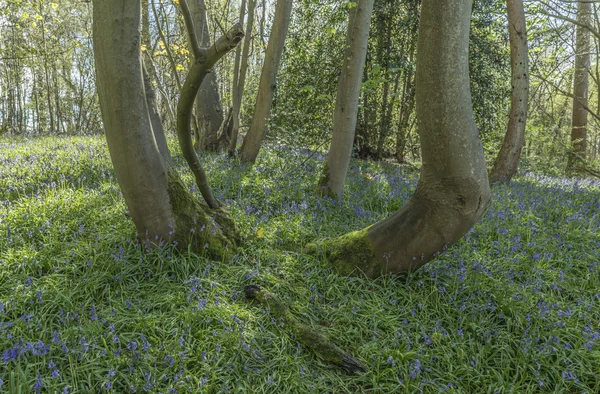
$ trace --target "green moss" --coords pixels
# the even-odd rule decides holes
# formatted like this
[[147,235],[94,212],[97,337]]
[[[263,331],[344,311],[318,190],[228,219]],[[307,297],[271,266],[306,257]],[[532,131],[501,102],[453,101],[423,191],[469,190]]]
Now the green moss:
[[326,240],[317,244],[313,243],[306,246],[305,252],[309,254],[317,254],[322,253],[332,267],[341,274],[348,275],[361,271],[368,276],[372,276],[379,267],[380,263],[376,258],[375,253],[368,236],[369,227],[360,230],[348,233],[336,238]]
[[180,250],[191,250],[198,253],[207,253],[210,258],[220,260],[231,258],[236,247],[239,237],[235,224],[224,209],[213,211],[205,205],[200,203],[195,197],[191,195],[174,169],[169,168],[168,181],[168,193],[175,217],[174,238]]

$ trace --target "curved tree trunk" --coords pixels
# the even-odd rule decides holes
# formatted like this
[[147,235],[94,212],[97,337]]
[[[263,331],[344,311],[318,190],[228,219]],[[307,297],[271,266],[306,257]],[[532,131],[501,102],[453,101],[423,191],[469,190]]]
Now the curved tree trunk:
[[468,53],[471,0],[424,0],[422,4],[417,53],[416,84],[416,99],[418,130],[421,140],[423,165],[416,191],[404,207],[388,218],[369,227],[317,245],[308,245],[308,251],[322,250],[332,265],[345,275],[360,269],[370,278],[388,273],[397,274],[417,269],[458,241],[475,223],[485,211],[491,198],[483,150],[474,120],[469,83]]
[[121,190],[141,240],[149,246],[172,242],[183,250],[203,251],[205,243],[210,245],[208,252],[213,258],[221,258],[231,254],[234,245],[228,236],[235,233],[235,229],[223,211],[212,211],[200,203],[189,193],[188,188],[161,153],[153,131],[144,84],[140,46],[140,23],[141,3],[127,0],[93,0],[93,31],[94,53],[99,100],[105,132],[111,158]]
[[359,0],[357,6],[350,10],[344,62],[338,84],[336,103],[333,116],[333,131],[332,140],[324,169],[318,185],[320,194],[341,198],[351,156],[357,120],[359,96],[366,56],[370,24],[374,0]]
[[512,88],[511,106],[507,131],[501,148],[490,175],[490,183],[509,182],[517,172],[521,153],[524,143],[524,136],[526,124],[528,107],[529,83],[528,55],[527,36],[523,0],[507,0],[508,23],[511,54]]
[[246,162],[254,162],[259,153],[260,147],[266,131],[268,117],[271,107],[276,86],[276,79],[287,33],[292,7],[292,0],[278,0],[276,6],[273,24],[265,56],[254,113],[251,125],[242,145],[240,152],[241,159]]
[[[576,171],[579,164],[585,160],[587,145],[587,118],[588,98],[588,74],[590,66],[590,33],[588,29],[577,25],[576,30],[575,65],[574,76],[571,140],[572,146],[572,153],[569,154],[567,171]],[[591,3],[586,1],[578,1],[577,21],[585,25],[589,25],[591,21]]]
[[236,93],[234,97],[232,117],[232,128],[230,144],[228,150],[229,156],[234,156],[236,148],[240,124],[240,116],[242,99],[245,85],[246,76],[248,65],[248,60],[253,27],[256,4],[256,0],[249,0],[248,5],[248,20],[246,26],[246,30],[242,54],[241,55],[241,64],[237,81]]
[[[217,78],[215,72],[209,72],[203,80],[196,98],[195,107],[195,115],[197,123],[197,128],[195,128],[195,149],[207,148],[213,150],[217,148],[218,131],[223,121],[223,113],[219,93]],[[194,30],[199,42],[202,47],[206,48],[210,46],[210,38],[206,11],[205,0],[190,0],[189,5],[190,11],[194,25]]]

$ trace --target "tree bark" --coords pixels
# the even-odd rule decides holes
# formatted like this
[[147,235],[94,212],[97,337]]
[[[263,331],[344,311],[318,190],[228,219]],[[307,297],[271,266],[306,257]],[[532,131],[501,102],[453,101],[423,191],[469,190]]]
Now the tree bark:
[[[195,115],[197,123],[197,127],[195,130],[195,149],[207,148],[211,150],[217,149],[218,132],[223,120],[223,112],[220,100],[219,89],[216,74],[213,72],[209,72],[202,82],[195,103]],[[191,0],[189,3],[190,11],[194,25],[194,30],[201,46],[206,48],[210,46],[210,38],[206,11],[205,0]]]
[[344,62],[338,84],[337,94],[333,117],[333,129],[332,140],[323,172],[318,185],[320,194],[341,198],[351,156],[357,120],[359,96],[366,56],[370,24],[374,0],[359,0],[356,6],[350,10]]
[[235,25],[225,35],[221,37],[209,48],[201,48],[194,29],[191,14],[185,0],[180,0],[180,4],[188,34],[194,58],[194,62],[190,68],[188,74],[182,87],[177,107],[177,131],[179,142],[183,155],[194,175],[199,189],[204,199],[210,208],[215,209],[219,208],[220,204],[214,196],[210,187],[204,170],[193,147],[191,135],[192,108],[200,86],[205,77],[210,71],[216,62],[228,52],[235,47],[244,36],[240,24]]
[[416,86],[416,99],[418,130],[421,140],[423,164],[420,179],[414,194],[403,208],[388,218],[369,227],[319,244],[310,244],[307,251],[323,251],[329,262],[341,273],[349,274],[358,270],[370,277],[408,272],[419,268],[459,240],[483,214],[491,199],[486,167],[482,146],[474,120],[469,83],[468,51],[472,0],[424,0],[422,4],[417,51]]
[[379,61],[382,63],[383,69],[384,82],[381,115],[381,120],[376,153],[377,159],[381,160],[383,156],[383,149],[385,141],[389,133],[389,129],[390,117],[388,117],[389,107],[393,107],[393,99],[389,101],[390,80],[389,61],[390,57],[392,25],[393,15],[391,12],[392,5],[387,4],[383,7],[386,17],[381,20],[385,34]]
[[[241,60],[241,46],[236,46],[233,75],[232,98],[232,107],[231,105],[232,116],[238,101],[239,93],[239,72]],[[246,0],[241,0],[239,22],[243,27],[245,18],[246,4]],[[233,156],[235,152],[237,141],[232,142],[233,138],[233,131],[229,143],[228,152],[229,156]],[[237,133],[234,139],[237,140]]]
[[223,211],[212,211],[202,205],[190,194],[188,189],[161,153],[153,132],[143,77],[141,51],[140,23],[141,3],[127,0],[93,0],[93,36],[98,94],[107,143],[119,185],[141,240],[150,246],[173,242],[182,250],[204,251],[204,245],[209,244],[208,254],[215,259],[230,256],[235,246],[227,234],[235,234],[235,228]]
[[292,0],[277,0],[273,25],[266,51],[253,118],[250,128],[243,142],[240,153],[241,161],[250,162],[254,162],[259,152],[262,141],[266,132],[268,118],[271,107],[276,86],[276,79],[287,33],[292,7]]
[[526,25],[524,9],[522,0],[507,0],[507,7],[510,45],[511,53],[512,91],[510,115],[506,134],[501,148],[490,175],[490,183],[508,183],[517,172],[521,153],[523,147],[528,108],[529,84],[528,53]]
[[234,98],[232,118],[232,129],[230,143],[228,151],[229,156],[234,156],[236,148],[240,124],[240,116],[242,99],[245,86],[246,74],[247,73],[249,52],[252,33],[254,21],[254,17],[256,5],[256,0],[249,0],[248,5],[248,20],[246,26],[246,30],[242,54],[241,55],[241,65],[239,69],[236,92]]
[[154,137],[158,148],[163,158],[169,165],[173,166],[173,161],[167,143],[161,117],[160,117],[156,103],[156,95],[153,88],[144,62],[142,62],[142,67],[144,86],[145,93],[149,116]]
[[[410,131],[410,117],[413,112],[415,100],[415,88],[414,73],[412,69],[405,71],[404,76],[403,91],[400,106],[400,112],[398,124],[398,130],[396,140],[396,151],[395,156],[397,161],[401,164],[405,163],[405,149],[409,131]],[[410,51],[409,63],[412,64],[414,53],[414,46],[412,46]]]
[[573,98],[571,135],[572,151],[569,155],[568,160],[567,170],[575,172],[579,163],[585,160],[587,147],[587,112],[586,107],[588,107],[588,74],[590,66],[590,31],[581,25],[590,25],[591,19],[591,3],[583,1],[578,2],[577,21],[581,24],[576,26],[576,38]]

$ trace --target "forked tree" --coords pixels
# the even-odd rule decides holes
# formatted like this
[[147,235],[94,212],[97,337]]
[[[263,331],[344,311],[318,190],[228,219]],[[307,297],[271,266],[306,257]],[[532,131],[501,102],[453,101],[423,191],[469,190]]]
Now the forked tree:
[[[309,246],[307,252],[323,252],[340,272],[346,274],[359,270],[371,277],[389,273],[400,273],[417,269],[460,239],[483,214],[491,199],[483,150],[474,121],[469,85],[468,52],[471,0],[423,0],[417,50],[416,95],[418,130],[421,140],[423,166],[416,191],[403,208],[388,218],[365,229]],[[208,48],[200,48],[192,30],[190,34],[195,60],[184,83],[178,107],[178,134],[184,155],[195,175],[207,205],[199,203],[186,188],[159,148],[151,125],[142,75],[139,35],[140,3],[126,0],[94,0],[94,49],[97,71],[97,81],[107,142],[118,181],[141,238],[155,243],[176,241],[182,249],[201,250],[207,242],[211,255],[223,257],[234,247],[234,226],[210,191],[206,177],[191,144],[190,125],[193,103],[203,78],[217,60],[240,41],[243,35],[238,25]],[[180,0],[186,23],[191,19],[184,0]]]
[[95,0],[93,4],[93,38],[98,92],[107,143],[117,179],[132,218],[142,241],[152,244],[175,242],[183,249],[191,248],[200,251],[207,242],[211,245],[210,254],[219,259],[234,248],[235,229],[227,215],[211,192],[205,174],[192,145],[190,124],[194,102],[201,83],[216,62],[239,42],[243,36],[240,26],[236,25],[209,48],[200,48],[185,0],[181,0],[189,35],[192,42],[193,63],[183,86],[177,110],[178,130],[182,151],[194,174],[200,190],[208,205],[202,204],[190,193],[169,161],[169,155],[166,144],[160,143],[164,138],[158,128],[153,126],[152,120],[157,111],[148,107],[154,103],[146,98],[151,84],[144,85],[142,64],[140,27],[141,5],[139,1],[121,0]]

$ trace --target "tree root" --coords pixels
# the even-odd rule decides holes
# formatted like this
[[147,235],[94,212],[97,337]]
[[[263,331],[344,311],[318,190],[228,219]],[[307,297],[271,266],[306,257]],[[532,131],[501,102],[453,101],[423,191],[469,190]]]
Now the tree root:
[[327,338],[311,328],[307,325],[302,323],[290,312],[289,308],[272,293],[256,285],[249,285],[244,288],[244,292],[247,299],[255,300],[265,307],[268,307],[270,312],[275,318],[283,320],[285,326],[302,345],[306,346],[327,362],[343,368],[348,374],[356,374],[366,372],[366,367],[361,364],[357,359],[331,342]]

